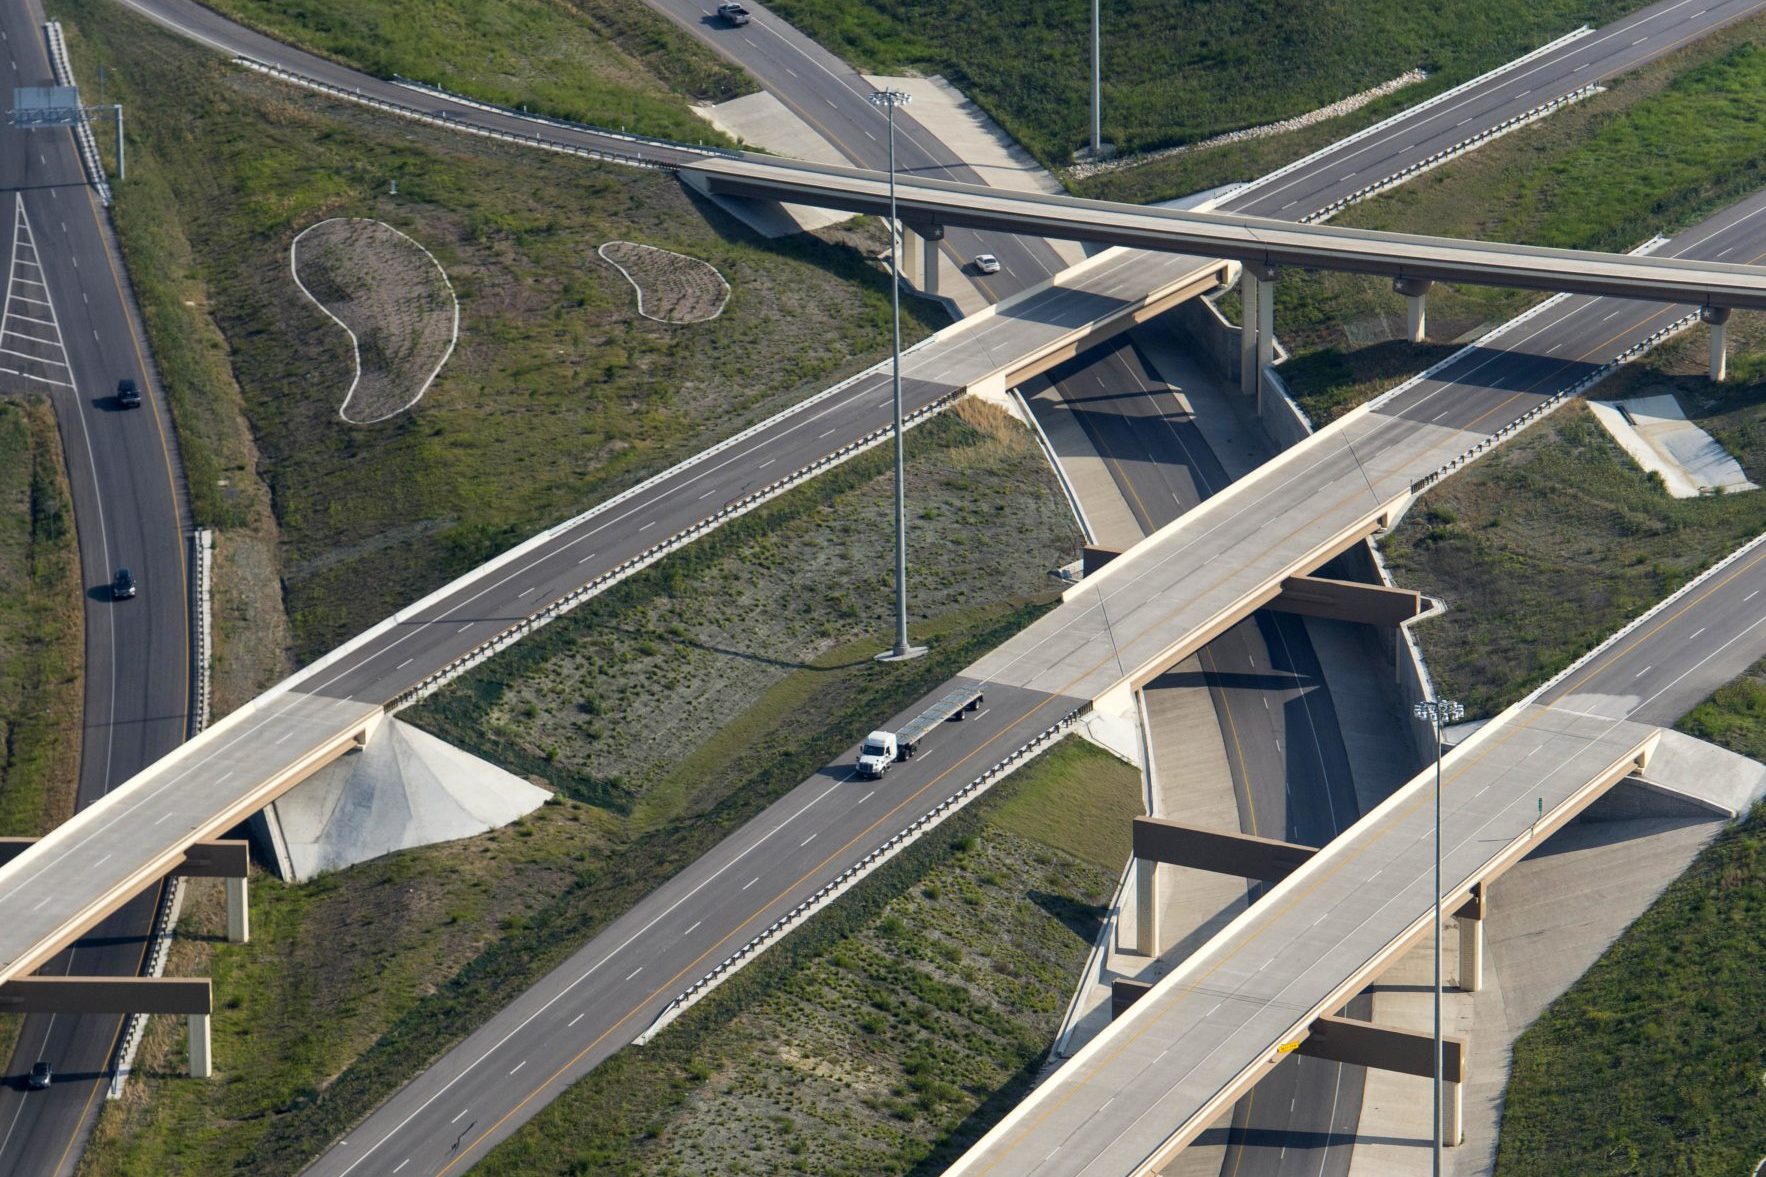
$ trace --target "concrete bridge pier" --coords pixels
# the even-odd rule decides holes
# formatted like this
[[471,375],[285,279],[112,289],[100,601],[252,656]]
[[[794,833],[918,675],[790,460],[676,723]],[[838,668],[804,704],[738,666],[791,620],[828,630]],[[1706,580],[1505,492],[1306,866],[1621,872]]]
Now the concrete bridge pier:
[[193,1078],[210,1078],[213,1072],[210,1023],[212,992],[209,980],[189,978],[49,976],[22,978],[0,983],[0,1012],[27,1014],[153,1014],[187,1018],[190,1072]]
[[1484,916],[1486,901],[1484,886],[1480,883],[1474,888],[1472,896],[1455,913],[1459,933],[1458,986],[1463,992],[1474,993],[1481,991],[1484,948]]
[[1255,398],[1257,412],[1262,412],[1262,370],[1274,360],[1273,302],[1274,286],[1279,274],[1274,267],[1247,262],[1242,265],[1240,284],[1242,310],[1241,314],[1240,363],[1241,391],[1248,397]]
[[1709,327],[1709,378],[1714,382],[1725,382],[1727,375],[1726,326],[1732,311],[1726,307],[1704,306],[1700,311],[1700,317]]
[[940,243],[946,234],[943,225],[928,223],[902,223],[900,245],[904,278],[924,295],[936,295],[938,291],[939,255]]
[[1401,277],[1393,278],[1393,290],[1407,299],[1407,337],[1412,344],[1419,344],[1425,341],[1426,331],[1426,296],[1433,283],[1430,279]]
[[211,1014],[188,1014],[188,1058],[191,1077],[199,1079],[211,1078],[213,1074],[211,1028]]

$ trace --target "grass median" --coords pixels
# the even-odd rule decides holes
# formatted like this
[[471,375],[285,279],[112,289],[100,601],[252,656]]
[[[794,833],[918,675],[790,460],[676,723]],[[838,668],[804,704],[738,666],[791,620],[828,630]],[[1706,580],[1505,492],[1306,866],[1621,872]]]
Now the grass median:
[[[1748,1174],[1766,1151],[1766,1083],[1762,1076],[1762,1011],[1766,1011],[1766,943],[1759,931],[1766,918],[1766,805],[1723,832],[1568,992],[1558,999],[1516,1043],[1495,1169],[1499,1177],[1590,1173]],[[1752,757],[1766,755],[1766,663],[1762,663],[1694,709],[1678,727]]]
[[648,569],[473,671],[405,717],[559,791],[561,799],[508,830],[377,860],[296,888],[265,881],[253,890],[254,943],[236,949],[211,943],[221,912],[215,894],[181,930],[170,972],[216,978],[215,1085],[181,1080],[181,1027],[157,1023],[143,1054],[146,1079],[106,1113],[86,1163],[91,1173],[295,1171],[401,1083],[616,917],[886,716],[904,707],[1046,609],[1054,587],[1047,570],[1077,554],[1078,532],[1032,437],[997,411],[975,404],[936,419],[908,435],[915,567],[940,568],[915,581],[914,635],[932,648],[927,658],[884,668],[870,659],[888,633],[889,587],[865,558],[886,536],[893,475],[889,452],[877,449],[758,509]]
[[725,142],[722,136],[690,111],[689,101],[718,102],[754,91],[755,81],[645,5],[611,0],[429,0],[416,20],[409,6],[393,0],[217,0],[211,6],[242,23],[307,50],[382,77],[402,76],[506,106],[682,141]]
[[[0,836],[38,836],[72,815],[76,797],[80,753],[84,638],[84,594],[72,511],[54,414],[46,401],[29,394],[0,403]],[[0,1060],[10,1059],[22,1017],[0,1014]]]
[[[1333,9],[1327,19],[1308,5],[1236,4],[1225,0],[1121,0],[1102,8],[1103,138],[1125,150],[1141,151],[1298,116],[1378,85],[1418,65],[1432,71],[1427,84],[1402,92],[1406,103],[1476,75],[1590,21],[1603,22],[1637,6],[1624,0],[1453,0],[1433,5],[1373,0]],[[916,69],[944,73],[1047,165],[1060,166],[1089,139],[1090,96],[1089,7],[1083,0],[1031,5],[999,0],[778,0],[773,8],[842,58],[882,72]]]
[[[1711,564],[1766,529],[1766,495],[1759,492],[1675,500],[1619,448],[1580,402],[1565,407],[1430,491],[1381,545],[1397,583],[1444,599],[1449,612],[1415,629],[1441,694],[1461,700],[1473,715],[1491,715],[1543,681]],[[1614,396],[1674,392],[1696,422],[1724,440],[1755,482],[1766,476],[1766,383],[1713,386],[1698,375],[1665,376],[1660,369],[1631,369],[1601,391]],[[1677,363],[1672,352],[1658,358],[1670,370]]]
[[[1559,247],[1624,251],[1658,234],[1672,235],[1766,185],[1766,170],[1758,157],[1756,128],[1766,116],[1766,18],[1754,16],[1615,81],[1608,90],[1339,214],[1332,224]],[[1404,342],[1405,302],[1381,279],[1294,270],[1284,273],[1276,291],[1276,322],[1281,340],[1295,353],[1280,371],[1316,425],[1322,425],[1433,362],[1452,349],[1443,342],[1416,347]],[[1438,341],[1457,340],[1503,322],[1542,297],[1530,291],[1437,284],[1428,298],[1430,336]]]

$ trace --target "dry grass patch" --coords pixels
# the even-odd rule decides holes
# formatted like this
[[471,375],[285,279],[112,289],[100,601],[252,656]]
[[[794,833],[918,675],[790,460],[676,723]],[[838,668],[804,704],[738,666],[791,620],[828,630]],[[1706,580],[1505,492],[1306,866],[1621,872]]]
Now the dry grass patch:
[[730,287],[716,268],[703,261],[670,251],[631,242],[615,241],[602,245],[597,252],[602,258],[621,272],[636,290],[638,311],[643,317],[662,322],[683,324],[711,320],[721,314],[730,296]]
[[339,415],[352,424],[369,424],[390,418],[418,403],[452,353],[458,332],[459,308],[451,283],[435,258],[415,240],[381,221],[359,218],[330,218],[295,236],[290,248],[291,270],[302,291],[348,334],[354,358],[354,376],[339,408]]

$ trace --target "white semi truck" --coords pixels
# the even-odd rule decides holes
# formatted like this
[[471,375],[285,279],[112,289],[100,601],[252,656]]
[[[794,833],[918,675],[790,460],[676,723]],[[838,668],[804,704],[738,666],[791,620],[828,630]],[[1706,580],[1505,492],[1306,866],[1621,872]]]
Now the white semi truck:
[[916,752],[922,739],[947,720],[962,720],[966,712],[977,711],[983,700],[983,692],[977,687],[959,687],[948,692],[896,731],[879,730],[871,732],[860,746],[856,763],[857,771],[862,777],[880,779],[896,761],[910,759]]

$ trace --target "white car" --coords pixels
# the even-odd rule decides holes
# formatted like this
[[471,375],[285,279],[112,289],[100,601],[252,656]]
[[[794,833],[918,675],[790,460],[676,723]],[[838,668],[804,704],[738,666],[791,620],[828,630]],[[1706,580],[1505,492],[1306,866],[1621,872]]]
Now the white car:
[[1000,272],[1002,265],[996,256],[988,253],[984,253],[974,257],[974,265],[981,274],[988,275]]

